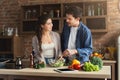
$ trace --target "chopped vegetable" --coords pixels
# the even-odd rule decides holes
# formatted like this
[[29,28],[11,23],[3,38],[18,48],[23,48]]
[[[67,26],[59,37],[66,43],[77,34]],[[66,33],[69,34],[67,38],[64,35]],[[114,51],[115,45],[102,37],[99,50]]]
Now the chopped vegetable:
[[65,60],[62,58],[57,60],[53,63],[50,63],[50,66],[55,67],[59,67],[64,66]]

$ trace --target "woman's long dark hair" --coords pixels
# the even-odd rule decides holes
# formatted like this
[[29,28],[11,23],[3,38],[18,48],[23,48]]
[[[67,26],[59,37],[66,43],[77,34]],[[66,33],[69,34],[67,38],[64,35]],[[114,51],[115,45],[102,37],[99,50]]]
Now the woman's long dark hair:
[[36,35],[38,39],[40,50],[41,52],[42,50],[41,46],[42,42],[41,40],[42,36],[42,29],[41,25],[42,25],[46,24],[47,20],[52,18],[50,16],[49,14],[44,14],[39,17],[38,18],[36,30]]

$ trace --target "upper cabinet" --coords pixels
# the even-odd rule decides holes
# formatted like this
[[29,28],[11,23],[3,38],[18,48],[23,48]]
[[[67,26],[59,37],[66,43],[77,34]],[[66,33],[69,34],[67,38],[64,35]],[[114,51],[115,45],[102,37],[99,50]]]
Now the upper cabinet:
[[92,32],[106,32],[107,30],[107,2],[105,1],[101,1],[103,2],[88,2],[84,3],[84,10],[83,8],[84,12],[83,11],[84,14],[84,23],[90,28]]
[[62,11],[61,6],[61,4],[44,4],[40,6],[41,8],[41,14],[46,14],[46,13],[50,15],[52,17],[53,27],[53,31],[55,31],[59,32],[60,30],[61,25],[62,27],[61,22],[61,17],[62,19],[61,14],[61,9]]
[[21,31],[27,33],[33,33],[35,30],[37,19],[39,16],[41,11],[40,10],[40,6],[38,5],[25,5],[27,6],[22,6],[22,20]]
[[82,9],[83,13],[81,19],[82,22],[90,28],[92,32],[107,32],[107,1],[105,0],[101,1],[92,1],[80,2],[82,1],[77,2],[73,1],[75,2],[58,3],[54,4],[56,3],[47,4],[47,3],[42,4],[44,3],[37,5],[22,5],[22,10],[21,27],[21,33],[27,34],[34,33],[36,26],[37,22],[37,18],[42,14],[46,14],[47,13],[51,15],[53,22],[53,31],[57,31],[57,32],[61,33],[63,27],[65,22],[65,14],[66,8],[73,5],[78,6]]

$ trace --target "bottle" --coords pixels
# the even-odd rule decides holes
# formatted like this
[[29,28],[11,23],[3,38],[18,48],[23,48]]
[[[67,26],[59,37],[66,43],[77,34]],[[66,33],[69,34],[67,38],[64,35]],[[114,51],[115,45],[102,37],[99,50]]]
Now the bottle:
[[15,36],[18,36],[18,28],[16,26],[15,31]]
[[26,12],[25,10],[25,14],[24,18],[27,19],[28,19],[28,9]]
[[99,7],[101,7],[99,2],[97,9],[98,17],[101,13],[101,8]]
[[33,9],[32,13],[32,17],[34,20],[37,16],[37,11],[34,9]]
[[49,13],[52,18],[54,17],[54,11],[52,10],[51,9],[50,13]]
[[92,14],[91,6],[89,4],[88,9],[88,16],[91,16]]
[[104,8],[102,8],[101,13],[101,15],[104,15]]
[[3,25],[2,31],[2,35],[5,36],[5,25]]
[[34,66],[33,55],[31,52],[30,57],[30,68],[33,68]]
[[104,4],[101,4],[101,15],[104,15]]
[[92,10],[92,16],[94,16],[94,5],[91,6]]
[[28,12],[27,15],[27,19],[31,19],[31,10],[26,11]]
[[60,15],[60,10],[56,10],[57,16],[58,18]]

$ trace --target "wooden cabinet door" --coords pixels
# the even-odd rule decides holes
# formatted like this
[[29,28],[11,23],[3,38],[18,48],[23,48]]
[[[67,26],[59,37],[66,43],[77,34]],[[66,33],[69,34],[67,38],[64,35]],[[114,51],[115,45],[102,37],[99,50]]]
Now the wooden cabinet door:
[[8,80],[7,77],[8,76],[0,75],[0,80]]

